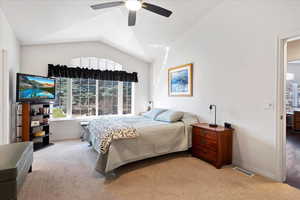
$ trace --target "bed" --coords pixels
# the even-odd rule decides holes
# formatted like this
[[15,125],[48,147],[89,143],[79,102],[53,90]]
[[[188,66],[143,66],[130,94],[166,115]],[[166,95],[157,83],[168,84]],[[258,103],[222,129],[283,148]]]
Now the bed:
[[[102,174],[106,174],[121,166],[132,162],[166,154],[188,150],[191,146],[191,124],[198,122],[198,118],[194,115],[185,112],[183,118],[179,121],[171,123],[167,122],[158,121],[141,116],[109,117],[103,117],[91,121],[88,127],[89,133],[88,141],[89,141],[93,148],[98,154],[96,165],[95,169]],[[103,143],[103,130],[111,130],[111,128],[120,131],[126,130],[126,137],[122,137],[123,135],[115,138],[111,137]]]

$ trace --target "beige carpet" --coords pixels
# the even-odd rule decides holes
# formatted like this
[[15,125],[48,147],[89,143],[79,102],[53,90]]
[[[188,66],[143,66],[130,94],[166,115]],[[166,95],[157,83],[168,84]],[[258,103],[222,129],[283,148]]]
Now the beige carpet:
[[121,168],[117,171],[118,177],[111,180],[107,180],[96,172],[94,170],[94,163],[97,155],[85,144],[79,141],[58,142],[53,146],[35,153],[34,158],[33,172],[29,175],[19,196],[19,200],[112,200],[219,200],[262,200],[267,199],[271,200],[300,199],[300,191],[285,184],[277,183],[262,177],[256,176],[251,178],[237,172],[228,167],[218,170],[206,163],[190,156],[184,153],[175,154],[145,161],[134,163]]

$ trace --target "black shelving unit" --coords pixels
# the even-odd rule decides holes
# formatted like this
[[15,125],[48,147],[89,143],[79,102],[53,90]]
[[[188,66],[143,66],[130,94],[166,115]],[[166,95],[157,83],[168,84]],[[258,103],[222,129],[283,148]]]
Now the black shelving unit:
[[[34,143],[34,150],[36,151],[54,144],[50,142],[50,128],[49,124],[50,112],[50,103],[22,103],[22,141],[33,141]],[[39,124],[35,125],[31,122],[38,120]],[[44,132],[44,134],[42,135],[38,135],[36,134],[40,132]]]

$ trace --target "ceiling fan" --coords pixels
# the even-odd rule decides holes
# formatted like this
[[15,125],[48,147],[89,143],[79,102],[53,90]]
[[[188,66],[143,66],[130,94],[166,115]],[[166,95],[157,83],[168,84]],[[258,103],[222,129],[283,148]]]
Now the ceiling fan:
[[125,0],[121,1],[111,2],[106,3],[96,4],[97,5],[92,5],[91,8],[95,10],[113,7],[116,7],[125,5],[129,11],[129,15],[128,24],[130,26],[134,26],[136,23],[136,12],[142,8],[160,15],[166,17],[170,17],[172,13],[172,11],[166,9],[159,6],[144,2],[144,0]]

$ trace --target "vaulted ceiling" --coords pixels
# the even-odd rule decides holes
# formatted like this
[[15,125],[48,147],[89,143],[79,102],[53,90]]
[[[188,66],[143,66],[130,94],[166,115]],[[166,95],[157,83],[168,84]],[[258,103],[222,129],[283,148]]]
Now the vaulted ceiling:
[[88,41],[100,41],[147,61],[152,61],[155,52],[162,48],[166,47],[187,31],[201,18],[208,14],[214,8],[225,0],[151,0],[145,1],[150,3],[159,5],[173,11],[171,18],[165,18],[142,9],[137,13],[137,23],[135,27],[127,27],[128,11],[125,7],[110,8],[96,11],[91,9],[89,5],[99,3],[115,1],[113,0],[24,0],[0,0],[0,5],[22,45],[45,44],[63,42]]

